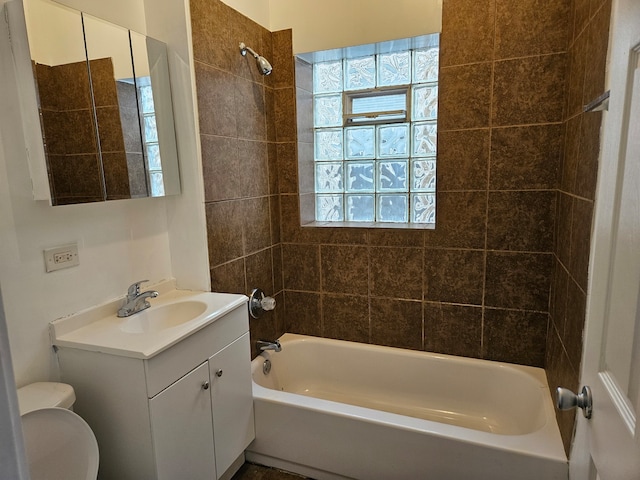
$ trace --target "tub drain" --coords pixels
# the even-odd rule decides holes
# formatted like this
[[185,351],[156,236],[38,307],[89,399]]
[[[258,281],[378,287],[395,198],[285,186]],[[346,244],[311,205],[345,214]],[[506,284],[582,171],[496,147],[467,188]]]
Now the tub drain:
[[266,376],[267,375],[270,373],[271,369],[271,361],[268,359],[266,359],[263,364],[263,372]]

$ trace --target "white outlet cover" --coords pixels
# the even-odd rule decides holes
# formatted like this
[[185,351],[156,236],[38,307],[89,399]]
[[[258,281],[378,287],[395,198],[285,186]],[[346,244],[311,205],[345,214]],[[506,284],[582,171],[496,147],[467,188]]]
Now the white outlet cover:
[[46,249],[44,251],[46,273],[79,265],[79,258],[77,245],[77,243]]

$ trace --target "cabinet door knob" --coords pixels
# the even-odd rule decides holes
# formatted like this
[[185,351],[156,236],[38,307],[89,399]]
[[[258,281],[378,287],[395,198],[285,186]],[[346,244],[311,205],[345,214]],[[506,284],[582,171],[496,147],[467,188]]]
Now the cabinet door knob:
[[216,372],[216,376],[219,377],[221,377],[223,375],[223,371],[222,369],[218,369]]
[[202,385],[202,389],[204,390],[208,390],[210,385],[208,381],[205,381]]

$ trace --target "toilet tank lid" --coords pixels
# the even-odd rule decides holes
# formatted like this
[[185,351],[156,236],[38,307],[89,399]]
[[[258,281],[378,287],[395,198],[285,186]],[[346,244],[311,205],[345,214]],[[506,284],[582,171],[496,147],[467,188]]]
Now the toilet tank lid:
[[25,386],[17,390],[20,413],[22,415],[31,411],[48,407],[71,408],[76,399],[73,387],[67,384],[55,382],[37,382]]

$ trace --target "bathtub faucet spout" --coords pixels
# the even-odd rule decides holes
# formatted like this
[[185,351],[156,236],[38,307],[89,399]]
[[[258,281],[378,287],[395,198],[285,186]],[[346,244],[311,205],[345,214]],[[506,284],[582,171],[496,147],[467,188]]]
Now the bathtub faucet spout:
[[274,341],[270,341],[258,340],[256,343],[257,348],[261,351],[272,350],[276,352],[280,352],[282,349],[280,342],[278,340]]

